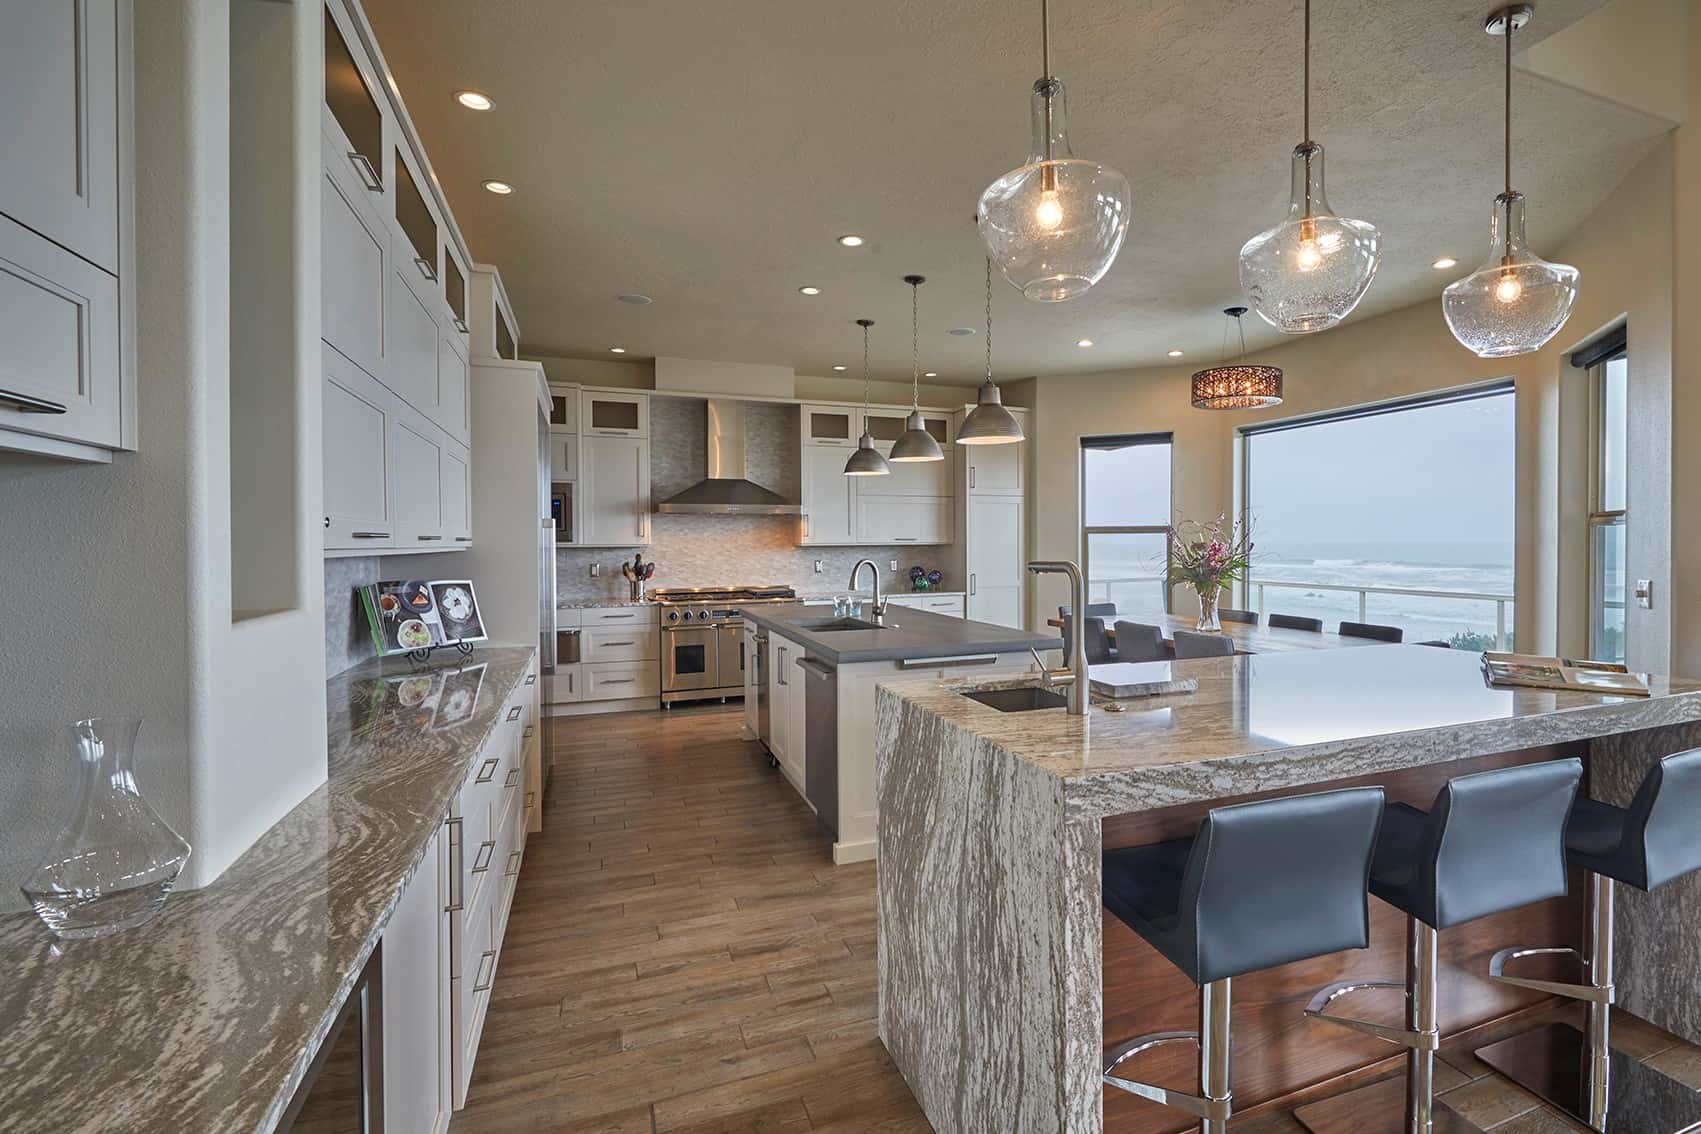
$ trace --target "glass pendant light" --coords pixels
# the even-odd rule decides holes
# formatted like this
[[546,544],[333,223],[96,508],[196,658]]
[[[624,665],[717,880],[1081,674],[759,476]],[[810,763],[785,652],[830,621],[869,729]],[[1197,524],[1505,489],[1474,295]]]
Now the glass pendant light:
[[1065,119],[1066,101],[1063,83],[1051,74],[1048,0],[1041,0],[1043,77],[1034,83],[1032,100],[1032,148],[1026,163],[1002,175],[983,191],[977,211],[978,229],[989,254],[1005,277],[1030,300],[1049,302],[1069,300],[1101,280],[1117,257],[1132,215],[1129,182],[1122,173],[1093,161],[1075,158],[1068,142]]
[[993,381],[992,360],[992,264],[990,258],[986,262],[986,379],[979,389],[976,408],[967,415],[957,433],[956,443],[967,445],[986,445],[1023,442],[1024,435],[1019,423],[1001,403],[1000,390]]
[[1506,40],[1504,56],[1505,189],[1495,198],[1491,221],[1491,245],[1488,257],[1475,273],[1448,286],[1443,293],[1443,313],[1453,336],[1463,345],[1484,359],[1532,353],[1548,342],[1568,320],[1577,295],[1579,270],[1569,265],[1546,262],[1528,249],[1525,233],[1525,198],[1511,185],[1511,73],[1512,33],[1528,23],[1533,13],[1530,5],[1515,5],[1490,15],[1484,30]]
[[863,354],[864,400],[865,426],[856,447],[843,469],[846,476],[874,476],[889,475],[891,471],[886,459],[874,447],[874,441],[866,426],[866,419],[869,406],[869,328],[875,324],[873,320],[864,318],[855,321],[863,330],[864,347]]
[[1293,150],[1291,204],[1286,220],[1248,240],[1240,251],[1240,283],[1251,305],[1265,321],[1286,334],[1310,333],[1334,326],[1353,310],[1365,294],[1378,268],[1380,239],[1377,229],[1367,222],[1333,215],[1324,194],[1324,149],[1312,140],[1310,129],[1310,0],[1304,0],[1304,59],[1303,142]]
[[906,420],[905,431],[894,444],[889,459],[895,462],[927,462],[944,460],[944,455],[936,439],[926,430],[924,417],[919,409],[919,286],[926,278],[919,275],[906,275],[903,280],[912,287],[912,410]]
[[1193,373],[1191,381],[1192,406],[1199,409],[1222,410],[1265,408],[1281,404],[1283,397],[1283,373],[1280,368],[1245,363],[1244,325],[1240,321],[1248,309],[1243,306],[1232,306],[1224,309],[1224,314],[1232,318],[1239,337],[1239,354],[1233,363],[1226,362],[1227,348],[1225,343],[1223,363]]

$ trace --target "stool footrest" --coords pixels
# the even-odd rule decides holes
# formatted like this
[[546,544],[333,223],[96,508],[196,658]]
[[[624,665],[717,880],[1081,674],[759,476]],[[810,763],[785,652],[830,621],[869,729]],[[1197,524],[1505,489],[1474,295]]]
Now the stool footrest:
[[1112,1073],[1123,1062],[1152,1048],[1175,1043],[1199,1044],[1200,1037],[1198,1031],[1169,1031],[1138,1036],[1111,1050],[1106,1057],[1103,1078],[1104,1083],[1140,1097],[1174,1108],[1208,1121],[1226,1122],[1232,1113],[1232,1098],[1213,1099],[1141,1082],[1122,1078]]
[[1325,1010],[1335,999],[1353,992],[1369,989],[1391,989],[1405,991],[1405,983],[1389,980],[1341,982],[1321,989],[1306,1007],[1305,1015],[1367,1034],[1391,1043],[1419,1051],[1435,1052],[1439,1047],[1439,1030],[1416,1031],[1405,1028],[1377,1024],[1354,1018],[1327,1014]]
[[1565,947],[1511,947],[1499,951],[1492,956],[1489,966],[1489,976],[1495,981],[1509,985],[1555,994],[1578,1000],[1609,1005],[1615,1003],[1615,986],[1611,984],[1601,986],[1579,983],[1560,982],[1504,975],[1504,967],[1508,962],[1530,956],[1545,955],[1569,955],[1581,965],[1585,960],[1577,950]]

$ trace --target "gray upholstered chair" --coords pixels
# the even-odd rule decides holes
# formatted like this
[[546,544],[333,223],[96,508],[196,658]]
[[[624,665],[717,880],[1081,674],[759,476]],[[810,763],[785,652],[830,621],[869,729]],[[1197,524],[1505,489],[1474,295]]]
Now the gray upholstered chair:
[[1177,630],[1174,634],[1174,655],[1178,659],[1204,658],[1230,656],[1234,653],[1233,640],[1227,636],[1222,634]]
[[1342,621],[1339,625],[1338,634],[1347,637],[1354,637],[1392,643],[1402,643],[1404,631],[1397,627],[1351,621]]
[[1169,660],[1170,654],[1158,626],[1117,619],[1115,626],[1115,638],[1116,660],[1127,662],[1144,662]]
[[[1088,617],[1094,617],[1114,619],[1118,612],[1114,602],[1101,602],[1095,603],[1089,602],[1086,609]],[[1065,604],[1059,606],[1059,618],[1068,618],[1071,614],[1071,607]]]
[[1218,615],[1220,621],[1254,625],[1259,624],[1259,617],[1258,612],[1228,608],[1219,608]]
[[1268,626],[1273,629],[1290,629],[1321,633],[1324,627],[1321,619],[1277,613],[1273,613],[1269,615]]
[[[1098,664],[1118,660],[1115,652],[1112,647],[1102,618],[1089,616],[1084,620],[1083,627],[1085,652],[1088,664]],[[1070,641],[1072,616],[1064,614],[1062,632],[1066,652]]]

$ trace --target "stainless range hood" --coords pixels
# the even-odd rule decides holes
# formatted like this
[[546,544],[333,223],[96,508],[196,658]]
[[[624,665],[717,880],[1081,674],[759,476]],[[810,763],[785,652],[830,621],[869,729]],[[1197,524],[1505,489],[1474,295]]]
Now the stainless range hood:
[[728,399],[709,399],[706,404],[707,438],[707,478],[656,506],[657,513],[684,514],[778,515],[800,514],[800,505],[787,502],[777,493],[746,479],[746,441],[744,427],[744,404]]

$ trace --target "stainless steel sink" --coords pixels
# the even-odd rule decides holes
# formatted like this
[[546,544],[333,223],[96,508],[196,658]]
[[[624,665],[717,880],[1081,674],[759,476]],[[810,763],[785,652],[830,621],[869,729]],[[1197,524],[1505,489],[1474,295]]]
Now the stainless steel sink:
[[793,624],[799,628],[814,633],[823,633],[864,630],[877,630],[885,628],[873,622],[848,617],[832,619],[805,621],[798,621]]
[[1066,694],[1034,686],[965,692],[961,695],[1002,712],[1022,712],[1066,707],[1067,701]]

